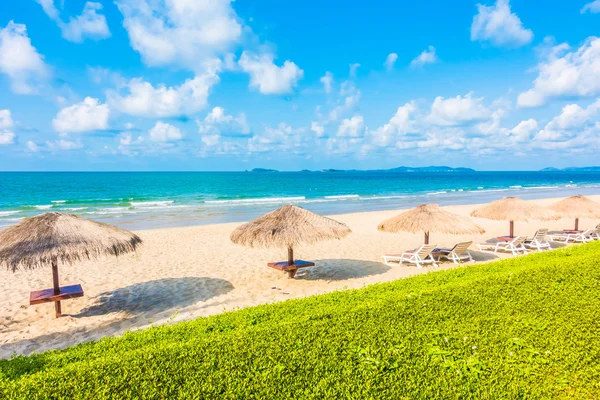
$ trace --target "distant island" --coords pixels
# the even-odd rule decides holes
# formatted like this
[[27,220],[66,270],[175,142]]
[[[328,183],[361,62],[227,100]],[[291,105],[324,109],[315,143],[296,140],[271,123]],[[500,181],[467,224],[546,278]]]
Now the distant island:
[[[395,168],[387,169],[365,170],[360,170],[354,169],[350,170],[330,169],[323,169],[319,171],[315,171],[304,169],[299,172],[305,173],[318,173],[316,172],[328,173],[361,172],[475,172],[475,169],[460,167],[456,168],[445,166],[412,167],[401,166]],[[280,172],[273,169],[255,168],[248,172],[262,173],[269,172]]]
[[569,167],[561,169],[556,168],[552,167],[548,167],[540,170],[542,172],[600,172],[600,166],[591,166],[587,167]]

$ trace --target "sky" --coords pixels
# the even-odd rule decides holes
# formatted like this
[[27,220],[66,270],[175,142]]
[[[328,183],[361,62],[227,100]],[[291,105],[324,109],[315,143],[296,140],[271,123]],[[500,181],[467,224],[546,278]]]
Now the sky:
[[283,170],[318,169],[372,169],[405,166],[450,165],[486,170],[534,170],[542,168],[598,165],[600,142],[600,37],[600,0],[485,0],[375,1],[179,0],[19,0],[0,4],[0,171],[246,170],[259,167]]

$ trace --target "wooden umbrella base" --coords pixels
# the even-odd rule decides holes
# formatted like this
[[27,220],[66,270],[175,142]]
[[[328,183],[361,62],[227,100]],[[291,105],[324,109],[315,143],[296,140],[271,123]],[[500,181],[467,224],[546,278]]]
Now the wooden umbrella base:
[[314,266],[315,264],[311,262],[300,260],[294,260],[292,264],[287,261],[268,263],[267,266],[278,270],[283,271],[288,273],[288,278],[293,279],[298,269],[308,267]]

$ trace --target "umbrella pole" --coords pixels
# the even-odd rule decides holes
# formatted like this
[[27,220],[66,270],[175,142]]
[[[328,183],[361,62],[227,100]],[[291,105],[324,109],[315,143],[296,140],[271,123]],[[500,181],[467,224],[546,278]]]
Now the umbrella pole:
[[425,232],[424,240],[424,244],[427,244],[425,245],[429,244],[429,232]]
[[573,229],[578,230],[579,226],[579,218],[576,218],[575,221],[575,228]]
[[[53,261],[52,262],[52,266],[53,280],[54,294],[56,295],[60,294],[60,288],[59,281],[58,268],[57,261],[55,260]],[[55,306],[56,318],[62,317],[61,316],[61,302],[59,301],[55,301]]]
[[514,221],[510,221],[510,237],[513,238],[514,236]]
[[294,263],[293,249],[294,248],[290,247],[288,249],[288,265],[293,265]]

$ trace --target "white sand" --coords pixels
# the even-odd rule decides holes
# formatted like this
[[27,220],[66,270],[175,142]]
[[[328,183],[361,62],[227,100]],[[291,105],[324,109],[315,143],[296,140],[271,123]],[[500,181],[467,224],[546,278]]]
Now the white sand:
[[[382,233],[375,229],[378,223],[396,214],[397,210],[332,216],[350,227],[353,232],[347,239],[324,242],[296,249],[296,257],[307,260],[316,260],[318,266],[299,271],[295,280],[288,280],[286,274],[266,267],[266,262],[286,259],[285,249],[253,249],[237,246],[230,242],[229,235],[238,223],[141,231],[137,232],[145,243],[137,254],[118,258],[105,258],[98,261],[59,266],[61,285],[81,283],[85,292],[85,297],[62,301],[63,317],[55,320],[53,303],[29,306],[29,291],[52,287],[51,268],[29,271],[0,271],[0,357],[5,358],[14,353],[27,354],[71,345],[162,323],[192,319],[238,308],[333,291],[346,288],[357,288],[372,283],[389,281],[416,274],[432,271],[432,267],[420,269],[411,266],[389,267],[381,263],[381,255],[418,247],[422,243],[423,235]],[[430,243],[449,247],[461,240],[473,240],[475,244],[493,237],[508,234],[508,222],[473,219],[488,231],[483,235],[456,236],[432,234]],[[573,227],[573,220],[516,223],[515,235],[532,235],[538,227],[553,230]],[[444,207],[450,211],[467,216],[477,205]],[[477,263],[497,259],[496,255],[473,251]],[[599,222],[582,219],[579,226],[586,228],[594,226]],[[556,200],[546,199],[535,202],[546,206]],[[444,262],[439,269],[453,268],[453,264]],[[597,202],[600,196],[592,196]],[[502,253],[501,258],[510,257]]]

